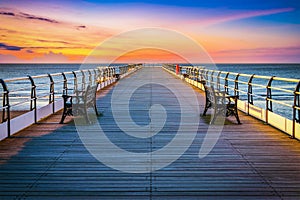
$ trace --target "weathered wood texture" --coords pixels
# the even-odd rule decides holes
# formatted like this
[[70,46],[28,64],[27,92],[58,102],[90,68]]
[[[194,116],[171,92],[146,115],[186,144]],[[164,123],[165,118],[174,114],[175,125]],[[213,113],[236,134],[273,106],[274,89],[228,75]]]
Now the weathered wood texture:
[[[199,126],[195,140],[185,153],[175,162],[160,170],[150,173],[126,173],[109,168],[94,158],[84,146],[78,135],[72,118],[67,117],[64,124],[59,124],[61,113],[56,114],[24,130],[10,138],[0,142],[0,199],[161,199],[300,199],[300,145],[299,141],[291,139],[283,133],[244,114],[240,113],[242,125],[237,125],[234,118],[229,118],[224,125],[222,133],[217,143],[209,155],[201,159],[198,156],[198,152],[209,125],[209,119],[200,117],[203,110],[205,101],[203,92],[194,88],[200,103],[200,113],[191,113],[199,119]],[[149,84],[140,88],[132,97],[132,118],[138,125],[147,125],[150,120],[147,109],[154,101],[162,101],[169,106],[169,110],[174,117],[174,121],[167,121],[165,129],[155,137],[146,139],[141,142],[123,133],[114,122],[111,112],[110,99],[113,90],[116,85],[106,88],[99,93],[97,102],[99,111],[104,115],[98,119],[115,144],[130,151],[139,152],[148,152],[161,148],[172,139],[178,128],[178,110],[175,106],[172,114],[172,106],[176,104],[176,98],[170,96],[163,86]],[[155,82],[162,79],[174,84],[183,95],[188,95],[190,86],[159,68],[143,68],[136,73],[118,82],[117,84],[129,82],[134,85],[136,81],[142,78]],[[185,134],[190,134],[188,130]]]

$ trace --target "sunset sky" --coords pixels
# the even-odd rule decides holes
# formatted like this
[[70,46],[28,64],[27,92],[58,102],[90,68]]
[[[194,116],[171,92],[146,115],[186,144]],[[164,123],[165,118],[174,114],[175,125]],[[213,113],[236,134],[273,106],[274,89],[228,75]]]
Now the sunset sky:
[[[128,31],[149,27],[161,28],[176,31],[195,41],[206,50],[215,63],[300,63],[300,0],[225,0],[221,1],[217,0],[202,1],[188,0],[171,1],[163,0],[145,1],[141,2],[136,0],[128,1],[117,0],[104,2],[89,0],[69,0],[65,1],[59,0],[40,1],[26,0],[0,0],[0,63],[81,63],[99,45],[104,41]],[[177,59],[166,49],[152,49],[145,46],[145,50],[141,49],[128,53],[118,60],[125,62],[136,62],[140,61],[155,62],[171,62]],[[101,56],[97,62],[104,62],[119,49],[125,48],[123,44],[116,43],[107,49],[102,49]],[[122,41],[127,44],[137,42],[131,38],[124,37]],[[177,44],[176,48],[182,48],[182,51],[190,51],[187,46]],[[175,40],[165,45],[171,46],[176,45],[177,41]],[[164,38],[157,35],[156,39],[164,43]],[[147,42],[147,38],[143,39]]]

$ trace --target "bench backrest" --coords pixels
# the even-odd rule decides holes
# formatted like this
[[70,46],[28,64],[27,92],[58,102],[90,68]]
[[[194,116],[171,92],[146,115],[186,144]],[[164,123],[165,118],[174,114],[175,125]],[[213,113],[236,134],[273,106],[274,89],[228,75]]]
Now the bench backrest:
[[206,100],[212,104],[213,105],[217,105],[215,104],[221,105],[221,104],[225,105],[227,102],[228,104],[228,102],[225,96],[225,93],[214,89],[214,87],[210,87],[205,85],[204,88],[205,88]]
[[86,89],[84,98],[85,104],[90,104],[94,102],[96,98],[96,95],[98,84],[97,84],[93,86],[88,85]]
[[215,95],[215,92],[213,87],[210,87],[206,85],[204,85],[205,91],[206,101],[210,102],[211,104],[215,104],[215,97],[216,99]]

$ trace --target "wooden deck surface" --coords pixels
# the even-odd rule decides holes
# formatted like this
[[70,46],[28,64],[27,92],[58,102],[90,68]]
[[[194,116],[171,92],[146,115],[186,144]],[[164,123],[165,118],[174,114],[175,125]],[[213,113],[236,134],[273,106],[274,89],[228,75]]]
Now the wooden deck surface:
[[[0,199],[164,199],[300,199],[300,141],[291,139],[283,133],[253,118],[240,113],[242,125],[237,125],[233,117],[226,121],[219,139],[209,155],[200,159],[198,153],[209,126],[207,118],[201,118],[196,110],[190,116],[198,117],[199,127],[194,141],[184,154],[176,161],[162,169],[149,173],[127,173],[113,169],[103,164],[93,157],[85,147],[77,133],[74,121],[69,117],[65,119],[66,124],[58,124],[61,112],[56,114],[0,142]],[[98,120],[108,136],[118,146],[132,152],[151,152],[164,147],[175,135],[180,121],[178,110],[178,102],[172,93],[162,86],[154,84],[144,85],[133,94],[131,108],[132,119],[141,126],[149,124],[150,120],[147,110],[151,104],[161,102],[167,106],[171,114],[166,123],[166,127],[158,134],[153,137],[141,140],[124,134],[115,123],[112,115],[110,99],[114,88],[119,84],[131,83],[133,85],[138,84],[138,80],[147,79],[154,83],[163,80],[175,84],[181,95],[188,96],[191,86],[172,76],[160,68],[144,68],[120,81],[116,85],[106,88],[99,93],[97,102],[98,108],[103,114]],[[200,112],[203,113],[204,93],[193,87],[200,102]],[[186,129],[186,135],[193,134]],[[122,104],[122,95],[119,100]]]

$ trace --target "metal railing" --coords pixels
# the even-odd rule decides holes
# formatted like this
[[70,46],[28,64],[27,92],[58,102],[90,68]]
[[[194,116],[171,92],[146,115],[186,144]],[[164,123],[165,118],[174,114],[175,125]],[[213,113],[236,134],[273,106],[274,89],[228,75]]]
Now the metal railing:
[[74,93],[79,90],[84,90],[89,85],[93,85],[97,82],[99,82],[100,88],[107,86],[108,82],[116,77],[115,68],[119,68],[118,72],[121,75],[126,73],[133,68],[140,67],[142,64],[134,65],[115,66],[107,67],[98,67],[93,69],[89,69],[42,75],[5,79],[0,79],[0,100],[3,104],[0,106],[1,116],[0,126],[3,123],[7,123],[7,137],[11,136],[11,127],[12,111],[17,111],[22,113],[32,111],[34,112],[34,123],[37,123],[38,119],[37,114],[37,110],[42,107],[48,105],[52,105],[52,113],[55,113],[55,104],[59,99],[60,101],[63,94]]
[[[300,125],[300,80],[270,76],[264,76],[252,74],[246,74],[213,70],[202,67],[186,66],[184,71],[188,74],[185,76],[196,84],[204,81],[209,85],[214,87],[219,90],[223,90],[230,94],[239,96],[239,101],[245,102],[246,108],[242,109],[249,115],[253,106],[255,106],[264,109],[264,116],[260,117],[265,123],[269,123],[271,113],[275,113],[288,119],[292,120],[292,126],[291,137],[295,139],[296,131],[296,124]],[[175,73],[175,65],[168,64],[163,66]]]

